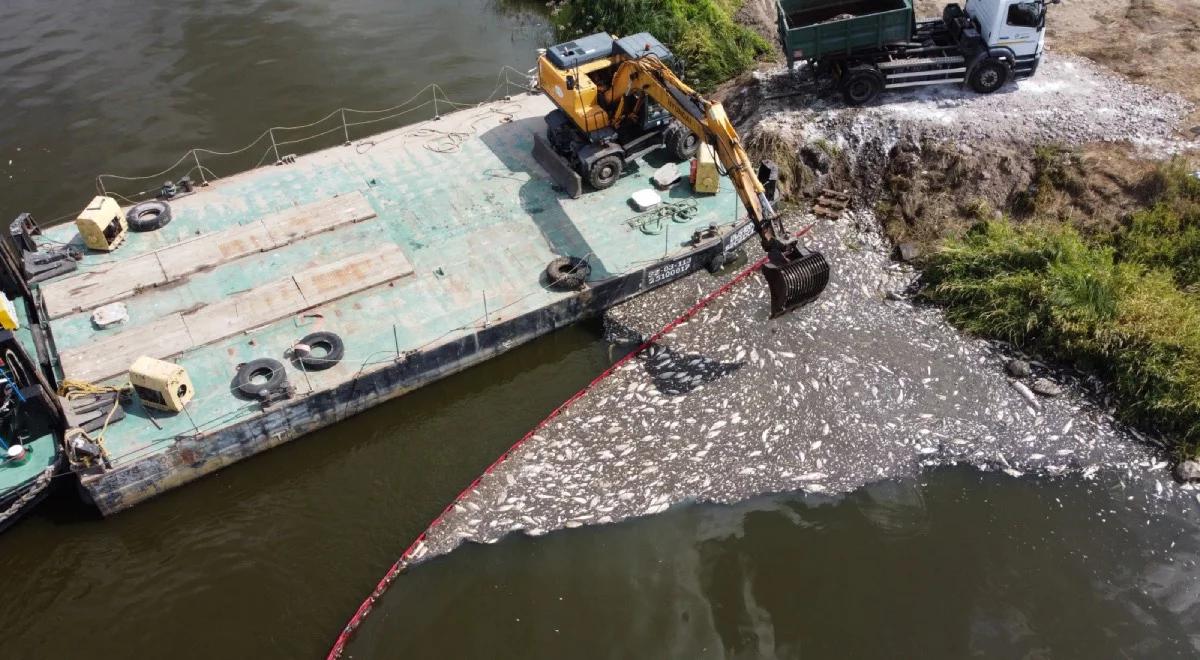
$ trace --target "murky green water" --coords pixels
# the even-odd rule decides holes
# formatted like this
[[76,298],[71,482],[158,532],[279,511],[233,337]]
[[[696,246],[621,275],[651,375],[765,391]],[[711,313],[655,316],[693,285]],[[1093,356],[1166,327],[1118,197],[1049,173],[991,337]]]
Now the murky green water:
[[839,499],[786,496],[762,499],[733,507],[693,506],[604,528],[582,528],[541,538],[513,537],[492,546],[471,546],[417,568],[397,581],[351,647],[357,657],[732,658],[868,657],[940,658],[984,657],[1194,657],[1197,652],[1200,536],[1191,522],[1171,516],[1149,525],[1138,510],[1126,510],[1123,490],[1080,480],[1027,481],[948,468],[920,481],[884,482]]
[[[1015,654],[1160,657],[1196,653],[1197,521],[1124,510],[1122,492],[1076,481],[1042,483],[943,470],[920,484],[882,485],[839,501],[766,500],[733,509],[699,507],[622,525],[465,549],[403,577],[351,648],[354,657],[722,657]],[[0,591],[7,603],[2,657],[303,657],[321,654],[384,569],[460,489],[525,431],[608,364],[611,358],[595,327],[584,326],[554,336],[107,520],[100,520],[63,487],[37,513],[0,537]],[[501,64],[526,69],[545,32],[543,19],[488,0],[171,2],[133,3],[5,1],[0,14],[0,220],[28,209],[43,221],[75,212],[94,194],[90,177],[101,172],[152,174],[195,145],[227,150],[247,143],[269,125],[306,123],[339,106],[378,108],[402,102],[430,82],[440,82],[452,98],[478,100],[491,93]]]

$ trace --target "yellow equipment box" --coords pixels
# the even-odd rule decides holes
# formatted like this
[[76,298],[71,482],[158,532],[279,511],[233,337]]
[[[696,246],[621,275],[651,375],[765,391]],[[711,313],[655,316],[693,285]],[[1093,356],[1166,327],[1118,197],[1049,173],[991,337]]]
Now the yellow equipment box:
[[720,173],[717,166],[716,156],[711,146],[702,142],[699,147],[696,157],[692,160],[690,180],[694,191],[699,193],[714,194],[720,190]]
[[136,359],[129,371],[129,379],[132,386],[146,408],[175,412],[183,411],[184,406],[194,397],[194,389],[187,371],[179,365],[145,356]]
[[15,304],[2,294],[0,294],[0,328],[11,331],[19,330],[20,324],[16,309]]
[[76,219],[76,226],[87,248],[100,251],[111,251],[117,248],[125,239],[127,231],[127,222],[118,204],[113,198],[105,196],[96,196]]

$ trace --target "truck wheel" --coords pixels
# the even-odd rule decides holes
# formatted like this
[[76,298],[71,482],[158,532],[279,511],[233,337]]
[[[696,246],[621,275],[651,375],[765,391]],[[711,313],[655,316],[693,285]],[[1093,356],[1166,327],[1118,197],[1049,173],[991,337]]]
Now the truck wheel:
[[616,155],[608,155],[599,159],[592,164],[588,174],[589,183],[597,190],[604,190],[614,185],[619,178],[623,168],[622,159]]
[[855,106],[860,106],[871,102],[882,92],[884,85],[883,78],[878,69],[870,65],[860,65],[851,68],[845,73],[842,85],[842,93],[846,103]]
[[1005,62],[995,59],[987,59],[976,65],[969,78],[969,85],[977,92],[983,94],[989,94],[1001,89],[1010,77],[1010,68]]
[[665,143],[670,154],[680,161],[688,160],[695,156],[699,148],[699,139],[697,135],[680,124],[674,123],[666,130]]

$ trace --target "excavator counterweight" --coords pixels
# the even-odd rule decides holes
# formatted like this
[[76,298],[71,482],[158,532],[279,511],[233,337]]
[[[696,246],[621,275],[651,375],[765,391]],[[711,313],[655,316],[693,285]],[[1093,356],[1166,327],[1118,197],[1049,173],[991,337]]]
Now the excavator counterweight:
[[619,39],[601,33],[549,48],[538,57],[538,86],[559,108],[546,117],[547,136],[538,138],[535,156],[573,197],[582,194],[584,182],[599,190],[615,184],[626,164],[656,148],[666,148],[672,157],[683,160],[693,157],[701,141],[711,146],[745,207],[769,259],[762,272],[770,290],[772,319],[818,298],[828,283],[830,267],[821,253],[801,246],[785,232],[749,157],[721,104],[704,98],[679,79],[671,52],[650,34],[643,33]]

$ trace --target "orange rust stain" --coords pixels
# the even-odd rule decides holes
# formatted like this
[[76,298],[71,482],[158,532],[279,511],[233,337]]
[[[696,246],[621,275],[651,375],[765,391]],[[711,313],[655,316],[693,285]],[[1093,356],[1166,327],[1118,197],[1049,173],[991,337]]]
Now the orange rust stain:
[[218,246],[219,252],[223,258],[227,258],[240,256],[249,251],[243,239],[233,239],[222,242]]
[[365,279],[369,273],[369,264],[360,263],[348,264],[338,269],[318,275],[312,279],[313,285],[322,293],[338,289],[344,283]]

